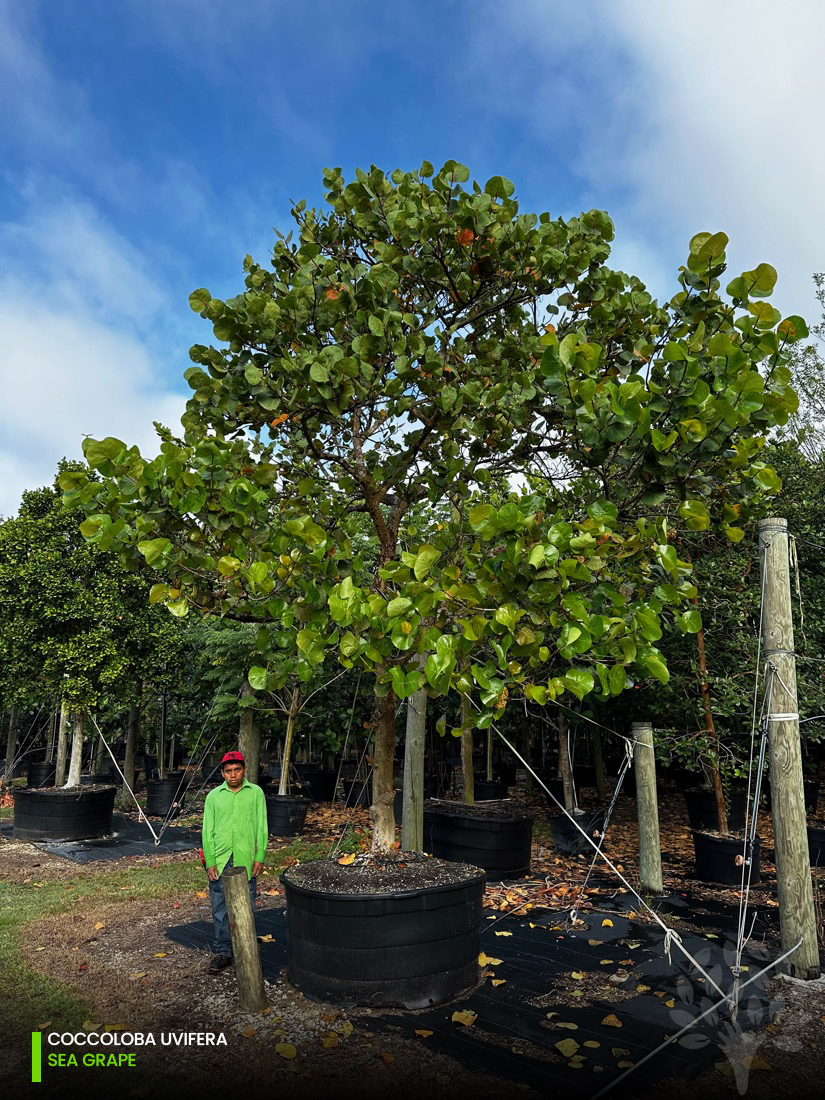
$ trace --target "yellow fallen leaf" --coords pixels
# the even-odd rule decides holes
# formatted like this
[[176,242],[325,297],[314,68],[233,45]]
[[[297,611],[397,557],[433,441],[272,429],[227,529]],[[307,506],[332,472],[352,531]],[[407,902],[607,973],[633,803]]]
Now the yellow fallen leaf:
[[255,1028],[248,1024],[241,1032],[242,1036],[249,1038],[253,1037],[257,1033]]
[[629,1048],[613,1047],[612,1050],[613,1057],[620,1058],[629,1056],[630,1052]]
[[772,1069],[770,1063],[760,1056],[748,1056],[743,1059],[743,1064],[747,1069],[755,1071],[760,1070],[767,1071]]
[[602,922],[602,927],[614,927],[613,922],[609,918],[605,918]]
[[338,859],[338,863],[341,865],[349,865],[354,862],[356,857],[354,853],[350,853],[343,856]]
[[650,990],[650,986],[646,985],[642,983],[638,983],[636,989],[637,992],[642,993],[646,992]]
[[551,1011],[551,1012],[546,1013],[546,1018],[551,1019],[553,1019],[559,1015],[559,1013],[555,1011]]
[[585,972],[579,971],[572,971],[571,977],[576,980],[582,980],[585,976]]
[[379,1057],[383,1060],[385,1064],[390,1064],[395,1060],[395,1056],[391,1054],[384,1052],[379,1052]]
[[195,897],[201,899],[205,899],[208,895],[206,891],[195,891]]
[[600,1047],[600,1042],[593,1040],[586,1040],[582,1045],[589,1048],[596,1048]]
[[47,1021],[38,1025],[38,1030],[43,1031],[50,1026],[52,1022],[51,1020],[47,1020]]
[[131,979],[135,980],[146,977],[148,972],[134,972],[129,975]]
[[257,942],[262,943],[274,942],[274,937],[270,934],[264,934],[266,935],[257,936]]
[[593,946],[600,946],[603,941],[596,939],[588,939],[588,945]]
[[153,954],[153,957],[158,958],[162,958],[167,956],[167,952],[161,952]]
[[556,1025],[557,1027],[569,1030],[578,1030],[578,1025],[571,1022],[567,1022],[559,1021]]
[[289,1060],[294,1059],[297,1054],[297,1048],[292,1044],[287,1042],[277,1043],[275,1048],[277,1053],[283,1058]]
[[600,965],[609,965],[611,964],[613,960],[609,959],[603,959],[601,960],[600,961]]
[[625,1069],[633,1067],[634,1063],[628,1060],[621,1060],[617,1062],[617,1068]]
[[46,948],[41,946],[34,949],[38,952],[46,950]]
[[579,1045],[573,1038],[568,1038],[560,1041],[555,1044],[556,1049],[561,1053],[564,1058],[569,1058],[578,1051]]
[[675,1008],[675,999],[671,997],[663,1002],[666,1007],[671,1008]]
[[88,1032],[92,1032],[98,1030],[100,1025],[89,1020],[83,1021],[83,1029]]
[[621,1027],[622,1023],[615,1014],[611,1013],[606,1016],[601,1022],[603,1026]]
[[493,987],[497,987],[502,984],[506,984],[506,979],[492,979],[491,984]]
[[572,1059],[566,1064],[572,1069],[579,1070],[583,1068],[583,1064],[580,1060],[576,1059]]
[[504,937],[508,937],[512,936],[512,932],[508,931],[495,931],[496,936]]
[[451,1021],[456,1022],[468,1027],[472,1026],[475,1022],[477,1018],[477,1014],[469,1010],[459,1010],[452,1013]]
[[110,1032],[123,1031],[127,1029],[127,1025],[123,1024],[109,1024],[104,1027],[104,1032]]
[[593,1065],[592,1069],[594,1073],[600,1073],[604,1072],[604,1067],[599,1065]]
[[352,1023],[348,1020],[344,1020],[339,1024],[335,1026],[334,1030],[345,1037],[349,1037],[352,1033],[353,1027]]
[[728,1077],[735,1077],[735,1071],[730,1062],[727,1061],[715,1063],[715,1069],[722,1075]]
[[415,1034],[425,1038],[430,1036],[433,1034],[432,1030],[424,1029],[416,1029]]
[[333,1049],[339,1045],[340,1039],[338,1035],[334,1033],[328,1035],[323,1039],[322,1044],[323,1048],[328,1049]]
[[501,965],[502,961],[501,959],[489,957],[483,952],[481,952],[478,957],[479,965],[483,967]]
[[97,921],[94,926],[95,930],[100,930],[104,928],[105,928],[105,924],[102,922]]

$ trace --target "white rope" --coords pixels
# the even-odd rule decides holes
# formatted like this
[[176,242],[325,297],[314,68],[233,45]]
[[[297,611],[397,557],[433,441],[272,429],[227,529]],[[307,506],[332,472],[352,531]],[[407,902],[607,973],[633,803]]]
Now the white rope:
[[[718,1002],[692,1020],[676,1033],[666,1038],[658,1047],[651,1051],[590,1099],[596,1100],[605,1095],[623,1080],[655,1056],[667,1046],[677,1041],[688,1031],[705,1019],[719,1010],[724,1002]],[[768,972],[780,964],[786,958],[800,947],[803,941],[801,938],[796,945],[764,968],[740,986],[741,990],[755,982]],[[726,996],[725,1001],[730,1000]]]
[[160,843],[160,838],[155,832],[139,803],[131,787],[126,780],[125,776],[110,747],[102,733],[93,714],[89,715],[103,743],[123,781],[123,784],[129,792],[133,799],[138,810],[139,820],[143,821],[147,826],[155,839],[156,846]]
[[666,925],[655,911],[624,876],[571,815],[546,786],[520,754],[495,725],[491,726],[506,745],[531,773],[552,800],[572,823],[590,845],[637,900],[663,930],[667,939],[669,933],[670,942],[675,942],[685,956],[707,982],[711,986],[724,998],[724,994],[720,987],[683,945],[677,932]]

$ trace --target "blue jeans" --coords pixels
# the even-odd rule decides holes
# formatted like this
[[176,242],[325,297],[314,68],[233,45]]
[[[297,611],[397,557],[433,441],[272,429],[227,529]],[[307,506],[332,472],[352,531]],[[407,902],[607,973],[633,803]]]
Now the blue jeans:
[[[213,924],[213,954],[232,957],[231,937],[222,876],[213,882],[209,880],[209,895]],[[250,878],[249,885],[251,903],[254,912],[256,898],[256,878]],[[231,855],[223,870],[233,867],[233,859]]]

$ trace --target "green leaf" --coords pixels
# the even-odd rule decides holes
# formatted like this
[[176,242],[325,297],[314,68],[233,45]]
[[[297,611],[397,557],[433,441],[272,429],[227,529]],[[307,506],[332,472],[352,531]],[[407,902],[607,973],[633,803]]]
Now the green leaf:
[[665,663],[661,656],[656,655],[652,655],[644,658],[643,663],[649,672],[658,680],[665,685],[669,682],[670,676],[669,672]]
[[773,292],[777,279],[777,272],[770,264],[761,263],[753,270],[743,272],[742,277],[749,286],[750,295],[754,297],[767,297]]
[[387,604],[386,611],[388,618],[394,618],[406,613],[413,605],[412,599],[404,597],[396,597]]
[[540,542],[531,549],[528,559],[529,564],[535,568],[539,568],[545,563],[545,548]]
[[138,550],[144,557],[149,566],[156,564],[171,548],[171,543],[169,539],[165,538],[157,538],[155,539],[142,541],[138,543]]
[[194,291],[190,294],[188,299],[190,307],[193,311],[202,315],[209,304],[211,300],[211,293],[205,288],[201,288]]
[[236,573],[240,567],[240,561],[236,557],[229,555],[225,555],[220,558],[217,563],[218,572],[223,576],[227,577],[232,576]]
[[247,365],[244,370],[244,376],[247,382],[251,386],[256,386],[263,380],[263,371],[259,368],[253,365]]
[[793,343],[805,338],[810,334],[806,323],[803,318],[796,315],[792,315],[782,320],[777,327],[777,333],[789,342]]
[[680,627],[686,633],[698,633],[702,627],[702,620],[701,615],[698,609],[693,608],[683,613],[679,617]]
[[473,530],[477,530],[484,526],[495,512],[495,510],[490,504],[478,505],[469,510],[468,517],[468,521]]
[[368,326],[371,332],[376,336],[383,337],[385,333],[384,326],[381,320],[376,315],[371,315],[368,320]]
[[608,677],[608,682],[610,693],[614,695],[618,695],[624,690],[626,683],[626,670],[623,665],[618,664],[611,667]]
[[442,553],[429,544],[425,544],[420,549],[416,557],[413,570],[416,579],[420,581],[427,575],[432,567],[438,560]]
[[572,668],[563,675],[562,680],[565,688],[573,693],[580,701],[593,690],[594,683],[594,679],[591,673],[585,669],[579,668]]
[[313,381],[320,384],[328,382],[329,378],[329,372],[326,366],[322,363],[318,361],[314,361],[310,368],[310,376]]
[[509,180],[499,174],[490,178],[485,185],[484,189],[485,193],[493,196],[502,200],[511,197],[515,191],[515,185]]
[[182,598],[177,600],[169,602],[166,606],[168,611],[174,616],[178,618],[186,617],[189,607],[188,601],[184,598]]
[[260,691],[265,690],[267,682],[267,670],[259,666],[254,666],[249,669],[247,678],[249,683],[253,690]]
[[690,530],[697,531],[706,530],[710,525],[710,516],[704,504],[696,500],[686,500],[680,504],[678,511],[681,518],[686,521],[686,525]]
[[432,163],[424,160],[419,171],[419,175],[421,179],[426,179],[432,177],[434,173],[434,167]]
[[161,583],[156,583],[151,588],[149,594],[149,600],[150,604],[155,604],[167,598],[169,590],[169,585]]

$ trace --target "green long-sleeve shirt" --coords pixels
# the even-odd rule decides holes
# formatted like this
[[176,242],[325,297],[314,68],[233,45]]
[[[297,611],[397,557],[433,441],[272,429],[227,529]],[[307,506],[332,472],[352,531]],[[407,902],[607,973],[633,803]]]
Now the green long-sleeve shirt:
[[224,783],[209,793],[205,801],[202,836],[205,862],[207,867],[216,866],[221,873],[232,855],[234,867],[245,866],[250,877],[253,862],[264,862],[268,836],[265,797],[262,789],[245,779],[241,788],[234,792]]

